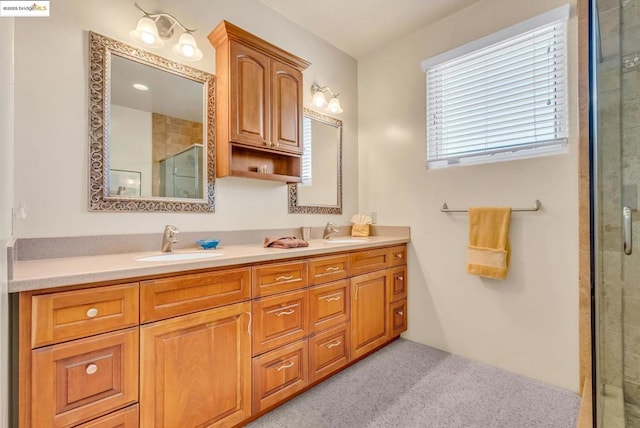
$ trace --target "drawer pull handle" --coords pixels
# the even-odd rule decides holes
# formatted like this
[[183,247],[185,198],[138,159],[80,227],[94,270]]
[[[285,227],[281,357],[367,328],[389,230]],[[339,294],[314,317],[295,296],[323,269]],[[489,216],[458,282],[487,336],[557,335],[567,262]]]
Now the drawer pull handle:
[[296,310],[292,309],[288,311],[284,311],[276,313],[276,316],[286,315],[290,315],[294,313],[295,311]]
[[291,368],[293,365],[294,367],[294,362],[290,361],[289,362],[282,365],[276,368],[276,369],[278,372],[284,369]]
[[279,276],[275,278],[276,281],[289,280],[293,279],[295,277],[291,275],[287,275],[285,276]]
[[397,253],[396,256],[397,259],[402,259],[403,255],[402,257],[402,253]]
[[98,368],[96,364],[88,364],[85,371],[87,375],[91,375],[96,373],[98,370]]
[[399,316],[403,316],[404,314],[405,313],[401,310],[399,311],[397,311],[397,313]]
[[96,317],[98,313],[98,309],[94,308],[91,308],[87,310],[86,314],[88,318],[92,318]]
[[340,269],[340,267],[336,266],[330,266],[329,268],[328,266],[325,270],[328,272],[336,271]]
[[247,327],[247,332],[250,336],[251,334],[251,328],[252,320],[252,316],[251,312],[244,312],[248,315],[249,319]]
[[339,301],[341,298],[341,296],[337,296],[333,297],[329,296],[323,297],[327,302],[335,301]]
[[331,349],[332,348],[340,345],[341,343],[341,341],[339,340],[336,340],[336,341],[325,345],[325,346],[327,349]]
[[403,281],[403,276],[400,276],[396,278],[400,281]]

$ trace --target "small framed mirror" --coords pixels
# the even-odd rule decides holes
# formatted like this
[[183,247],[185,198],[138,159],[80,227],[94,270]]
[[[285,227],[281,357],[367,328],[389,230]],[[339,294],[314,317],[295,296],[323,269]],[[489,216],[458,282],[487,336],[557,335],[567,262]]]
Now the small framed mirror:
[[215,79],[213,75],[172,61],[107,37],[90,32],[90,76],[89,83],[90,111],[90,170],[89,207],[90,211],[155,211],[178,212],[213,212],[215,205],[215,132],[214,123]]
[[306,108],[305,107],[303,119],[303,154],[301,162],[302,166],[302,183],[289,184],[289,213],[322,214],[342,214],[342,121]]

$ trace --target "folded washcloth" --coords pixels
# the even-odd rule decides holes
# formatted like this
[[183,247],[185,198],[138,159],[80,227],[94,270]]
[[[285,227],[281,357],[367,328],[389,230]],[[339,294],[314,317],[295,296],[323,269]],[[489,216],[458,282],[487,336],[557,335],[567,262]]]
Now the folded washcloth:
[[498,279],[505,279],[507,274],[510,256],[509,239],[509,232],[511,212],[511,208],[507,207],[483,208],[471,207],[469,211],[469,238],[467,268],[468,273],[484,277]]
[[294,236],[289,236],[280,238],[274,237],[269,237],[265,238],[264,243],[264,247],[281,248],[288,248],[309,247],[309,242],[299,239]]

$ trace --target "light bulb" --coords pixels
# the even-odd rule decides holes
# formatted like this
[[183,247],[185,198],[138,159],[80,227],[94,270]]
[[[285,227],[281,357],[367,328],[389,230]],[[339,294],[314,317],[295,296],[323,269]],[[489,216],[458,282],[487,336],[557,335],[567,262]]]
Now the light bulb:
[[324,107],[327,103],[326,99],[322,91],[317,91],[313,94],[312,99],[312,104],[316,107]]
[[157,48],[162,47],[164,43],[159,36],[156,24],[151,18],[144,16],[138,21],[135,31],[134,29],[129,33],[131,37],[135,40],[144,44],[148,46]]
[[329,104],[327,108],[331,113],[338,114],[343,112],[343,110],[341,107],[340,102],[337,97],[338,96],[334,96],[329,102]]
[[173,46],[172,51],[177,55],[186,60],[191,61],[197,61],[202,59],[203,55],[201,50],[197,46],[195,39],[191,33],[185,32],[180,37],[177,44]]

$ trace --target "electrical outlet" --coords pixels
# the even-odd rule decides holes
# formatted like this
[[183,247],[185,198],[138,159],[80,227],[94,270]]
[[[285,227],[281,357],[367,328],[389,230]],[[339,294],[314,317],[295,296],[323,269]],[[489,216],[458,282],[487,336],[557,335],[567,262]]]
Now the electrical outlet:
[[377,212],[373,211],[375,212],[371,212],[371,214],[372,224],[376,224],[377,222]]

